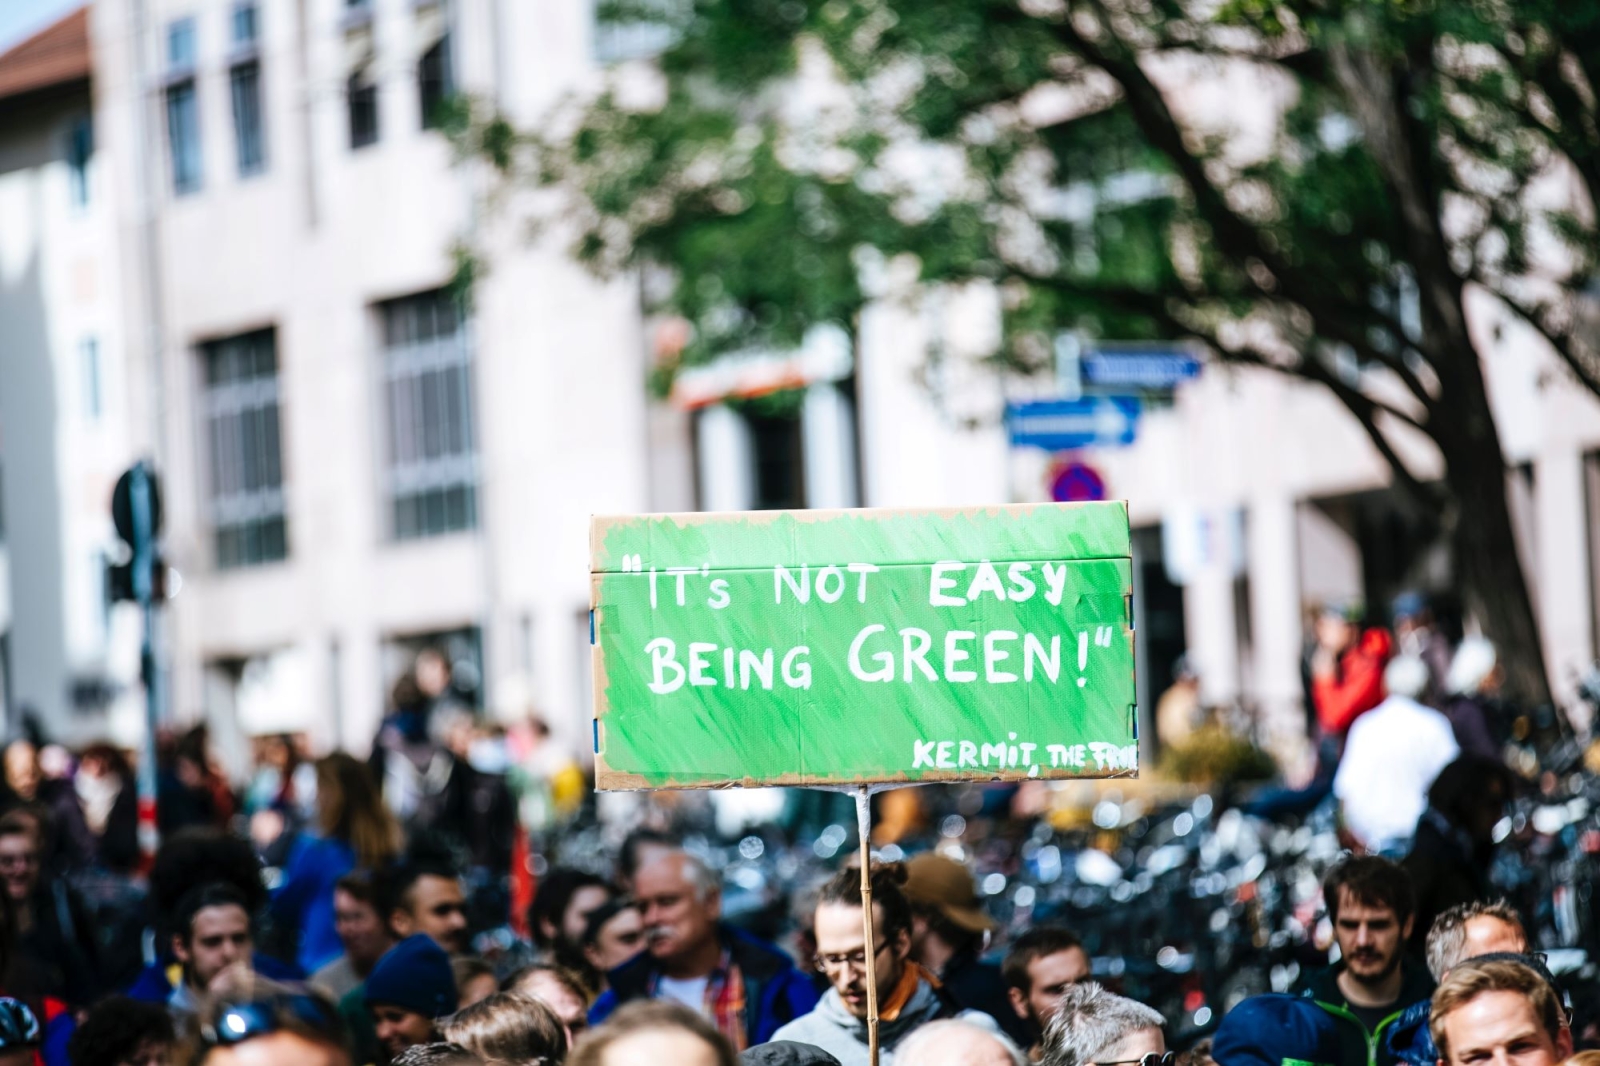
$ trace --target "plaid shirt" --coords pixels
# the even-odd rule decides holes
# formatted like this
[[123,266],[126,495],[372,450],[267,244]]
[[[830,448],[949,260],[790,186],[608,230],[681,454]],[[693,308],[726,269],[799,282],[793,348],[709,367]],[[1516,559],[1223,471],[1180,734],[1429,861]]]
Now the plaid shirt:
[[[748,1045],[745,984],[740,967],[732,959],[730,951],[725,947],[717,967],[709,976],[701,1011],[733,1045],[736,1052],[744,1051]],[[650,998],[658,998],[661,975],[656,973],[650,980]]]

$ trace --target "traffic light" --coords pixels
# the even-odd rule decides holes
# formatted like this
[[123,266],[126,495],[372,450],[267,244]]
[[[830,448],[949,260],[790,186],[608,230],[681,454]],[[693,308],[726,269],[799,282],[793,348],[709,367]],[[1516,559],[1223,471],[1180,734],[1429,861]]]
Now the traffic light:
[[108,589],[113,602],[145,600],[141,595],[140,567],[148,576],[148,600],[154,602],[164,598],[166,590],[166,566],[156,546],[161,527],[162,511],[159,480],[150,464],[141,460],[122,474],[113,491],[111,506],[114,527],[127,548],[126,562],[108,562]]

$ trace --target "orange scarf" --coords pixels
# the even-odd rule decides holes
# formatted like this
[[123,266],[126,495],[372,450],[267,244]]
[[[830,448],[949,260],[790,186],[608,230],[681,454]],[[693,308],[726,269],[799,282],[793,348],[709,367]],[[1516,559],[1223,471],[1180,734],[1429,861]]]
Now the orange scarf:
[[881,1004],[879,1010],[879,1020],[892,1022],[898,1019],[900,1013],[911,999],[920,981],[925,981],[934,988],[940,988],[940,981],[929,971],[916,962],[908,960],[900,979],[885,1003]]

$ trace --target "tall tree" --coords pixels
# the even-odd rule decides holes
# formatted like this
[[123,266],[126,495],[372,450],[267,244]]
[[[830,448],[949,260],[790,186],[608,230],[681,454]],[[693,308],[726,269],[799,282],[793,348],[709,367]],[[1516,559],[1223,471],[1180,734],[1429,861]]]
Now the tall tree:
[[[814,322],[851,323],[866,299],[860,279],[874,258],[910,255],[927,284],[991,280],[1004,296],[1007,360],[1022,372],[1042,366],[1054,331],[1075,327],[1100,336],[1194,338],[1225,362],[1269,369],[1320,384],[1338,398],[1392,469],[1394,484],[1449,538],[1467,604],[1501,648],[1514,688],[1527,699],[1550,695],[1538,631],[1513,536],[1503,452],[1465,305],[1481,289],[1544,337],[1573,380],[1600,396],[1600,322],[1594,302],[1600,193],[1600,5],[1550,0],[733,0],[612,0],[602,10],[616,28],[669,42],[651,62],[614,68],[607,92],[581,100],[534,135],[482,114],[465,136],[508,174],[564,189],[563,224],[575,229],[575,252],[599,271],[648,267],[653,300],[694,323],[688,363],[749,346],[794,344]],[[1411,469],[1397,440],[1409,433],[1431,440],[1444,464],[1438,480]]]

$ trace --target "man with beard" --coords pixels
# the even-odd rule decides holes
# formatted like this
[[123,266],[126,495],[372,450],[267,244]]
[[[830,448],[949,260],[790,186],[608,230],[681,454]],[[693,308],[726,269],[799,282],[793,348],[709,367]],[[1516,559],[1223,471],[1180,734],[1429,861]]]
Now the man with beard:
[[1045,925],[1031,928],[1015,940],[1001,967],[1003,977],[1008,987],[1010,1003],[1016,1016],[1031,1028],[1028,1057],[1036,1063],[1043,1056],[1042,1034],[1062,1008],[1063,997],[1067,990],[1090,979],[1092,974],[1091,960],[1077,936],[1062,927]]
[[962,1009],[934,976],[912,957],[912,911],[901,887],[906,879],[905,867],[889,864],[871,868],[871,894],[875,944],[866,944],[860,869],[846,866],[822,887],[813,918],[817,968],[832,984],[814,1010],[779,1029],[773,1039],[815,1045],[836,1057],[843,1066],[869,1066],[867,954],[873,955],[879,1019],[880,1066],[895,1063],[897,1046],[919,1028],[933,1021],[958,1017],[998,1034],[998,1025],[987,1015]]
[[646,929],[646,951],[608,975],[610,989],[595,1002],[588,1019],[599,1026],[619,1004],[642,999],[672,999],[705,1017],[738,1051],[771,1040],[778,1027],[811,1009],[816,1004],[816,990],[778,947],[756,940],[721,921],[721,885],[704,863],[683,851],[670,851],[652,859],[638,870],[634,880],[636,898]]
[[1396,1060],[1386,1047],[1385,1034],[1409,1006],[1430,996],[1435,985],[1425,969],[1406,960],[1403,952],[1414,922],[1414,899],[1409,877],[1398,865],[1376,856],[1351,857],[1333,869],[1324,882],[1324,899],[1340,951],[1340,962],[1310,979],[1306,994],[1340,1023],[1342,1033],[1349,1042],[1359,1039],[1367,1061],[1377,1066],[1390,1066]]

